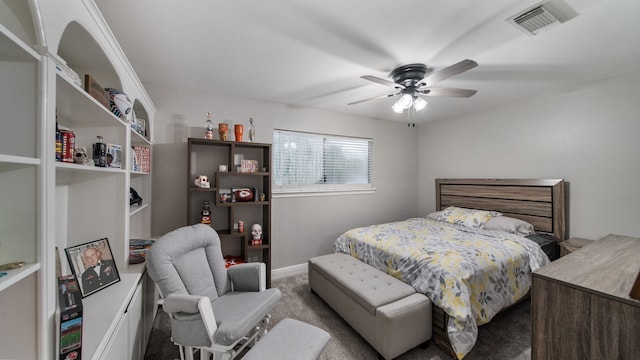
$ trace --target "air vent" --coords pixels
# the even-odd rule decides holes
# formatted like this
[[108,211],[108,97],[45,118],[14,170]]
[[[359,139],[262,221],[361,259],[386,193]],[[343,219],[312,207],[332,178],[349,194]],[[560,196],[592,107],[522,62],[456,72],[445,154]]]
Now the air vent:
[[512,17],[506,20],[511,23],[522,31],[529,35],[536,35],[540,33],[551,29],[571,19],[577,15],[571,8],[560,0],[552,0],[535,6],[519,13]]

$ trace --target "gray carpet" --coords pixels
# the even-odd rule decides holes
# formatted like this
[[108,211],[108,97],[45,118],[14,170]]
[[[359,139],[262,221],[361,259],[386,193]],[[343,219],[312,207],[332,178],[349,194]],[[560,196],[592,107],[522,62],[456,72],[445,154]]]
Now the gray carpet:
[[[361,360],[376,359],[377,353],[371,346],[316,295],[309,291],[307,274],[302,274],[272,281],[272,286],[280,289],[282,293],[282,300],[272,313],[272,326],[287,317],[297,319],[319,327],[330,333],[332,337],[321,358],[325,360],[333,359],[338,360],[346,359]],[[480,327],[478,341],[475,348],[464,358],[470,360],[521,360],[530,359],[531,323],[530,300],[526,300],[495,317],[491,323]],[[168,360],[179,359],[177,347],[170,342],[169,317],[159,308],[145,355],[145,360]],[[427,349],[415,348],[400,356],[396,360],[452,359],[431,342]]]

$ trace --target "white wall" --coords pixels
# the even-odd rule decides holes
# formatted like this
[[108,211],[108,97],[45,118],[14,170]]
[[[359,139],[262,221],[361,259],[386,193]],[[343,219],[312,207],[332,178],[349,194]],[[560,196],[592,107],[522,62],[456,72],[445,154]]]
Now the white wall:
[[567,205],[568,236],[598,239],[611,233],[640,237],[640,100],[638,93],[640,74],[634,74],[540,96],[502,107],[426,124],[420,126],[419,144],[420,214],[435,210],[434,179],[449,177],[494,178],[563,178],[568,182]]
[[152,232],[156,237],[180,226],[186,225],[187,159],[187,136],[204,137],[205,112],[212,112],[216,123],[226,119],[233,123],[243,123],[246,127],[250,116],[255,119],[257,142],[272,143],[274,128],[374,138],[373,180],[376,190],[375,194],[274,199],[272,207],[272,269],[307,263],[308,258],[330,252],[332,244],[339,234],[354,227],[408,218],[418,214],[418,142],[418,128],[408,128],[406,123],[384,121],[307,108],[300,108],[219,94],[173,88],[152,84],[144,84],[158,108],[155,116],[153,174],[153,217]]

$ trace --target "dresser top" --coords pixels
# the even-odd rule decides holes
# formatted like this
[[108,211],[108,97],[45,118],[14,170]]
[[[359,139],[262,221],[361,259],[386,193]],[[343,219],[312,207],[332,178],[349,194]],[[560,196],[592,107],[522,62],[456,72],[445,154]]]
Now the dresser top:
[[640,301],[632,299],[629,295],[640,270],[640,238],[618,235],[609,235],[588,245],[541,268],[532,275],[536,277],[541,277],[546,279],[565,283],[570,286],[592,292],[596,292],[606,296],[624,299],[635,305],[640,306]]

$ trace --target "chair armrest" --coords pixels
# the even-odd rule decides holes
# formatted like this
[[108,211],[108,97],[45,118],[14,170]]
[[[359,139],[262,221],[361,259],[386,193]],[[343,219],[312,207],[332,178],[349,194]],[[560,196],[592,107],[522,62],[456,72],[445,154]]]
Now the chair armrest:
[[202,318],[206,330],[208,334],[209,339],[213,339],[213,336],[217,329],[217,325],[210,301],[208,297],[202,296],[182,294],[172,294],[164,299],[163,308],[164,311],[170,314],[180,313],[199,314]]
[[251,291],[258,292],[266,290],[266,265],[263,263],[247,263],[243,264],[238,264],[226,269],[233,286],[233,291]]
[[163,304],[163,310],[169,314],[182,312],[183,313],[191,313],[189,314],[199,313],[198,303],[203,296],[192,295],[184,294],[172,294],[165,298]]

